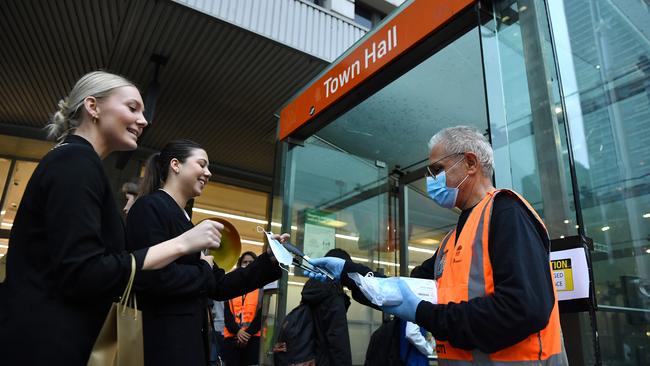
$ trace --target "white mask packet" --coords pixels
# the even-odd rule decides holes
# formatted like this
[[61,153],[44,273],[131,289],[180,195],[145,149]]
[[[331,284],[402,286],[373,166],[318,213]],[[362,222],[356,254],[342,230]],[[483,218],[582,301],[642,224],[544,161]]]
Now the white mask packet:
[[356,284],[367,299],[377,306],[392,306],[401,304],[402,300],[401,292],[397,283],[393,278],[383,278],[375,277],[370,271],[365,277],[358,273],[348,273],[348,275]]

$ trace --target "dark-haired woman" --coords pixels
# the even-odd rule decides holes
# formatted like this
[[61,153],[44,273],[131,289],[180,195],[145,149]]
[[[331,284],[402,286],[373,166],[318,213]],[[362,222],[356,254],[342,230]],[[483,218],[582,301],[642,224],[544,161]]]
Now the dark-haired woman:
[[[182,257],[161,270],[148,272],[136,279],[136,290],[143,313],[144,356],[146,365],[206,365],[208,358],[208,297],[218,300],[225,300],[247,293],[279,278],[282,272],[274,259],[267,253],[263,254],[250,266],[225,274],[224,270],[214,265],[212,257],[198,253]],[[193,227],[190,217],[184,209],[189,200],[200,195],[211,177],[207,153],[197,144],[188,140],[179,140],[168,143],[159,153],[152,156],[147,163],[141,194],[130,210],[127,219],[127,246],[134,251],[151,243],[177,237]],[[289,238],[285,233],[281,240]]]
[[[238,366],[257,365],[259,358],[259,351],[261,331],[261,306],[262,290],[257,289],[232,299],[224,303],[224,350],[223,354],[226,365],[231,366]],[[258,258],[255,253],[248,251],[240,255],[237,264],[237,268],[245,268]]]
[[[77,81],[67,98],[59,103],[59,108],[48,128],[50,137],[61,142],[44,156],[29,180],[11,231],[4,293],[0,300],[0,365],[86,365],[92,348],[112,302],[123,292],[130,274],[132,263],[131,254],[125,251],[125,239],[122,219],[101,161],[113,151],[136,149],[138,138],[147,124],[143,115],[144,105],[139,91],[132,83],[120,76],[97,70],[85,75]],[[207,223],[181,236],[151,242],[133,252],[136,264],[136,278],[149,269],[161,268],[183,255],[219,245],[221,224]]]

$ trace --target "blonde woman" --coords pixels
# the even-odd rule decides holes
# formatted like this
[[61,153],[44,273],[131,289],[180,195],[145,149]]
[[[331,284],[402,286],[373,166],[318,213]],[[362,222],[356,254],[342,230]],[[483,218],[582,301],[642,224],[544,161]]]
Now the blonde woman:
[[[76,82],[68,97],[62,100],[48,127],[49,137],[60,140],[59,144],[43,157],[28,183],[10,235],[10,246],[7,256],[7,274],[0,312],[0,358],[3,365],[85,365],[96,338],[111,304],[124,289],[131,270],[131,254],[125,251],[125,234],[122,219],[101,161],[112,152],[136,149],[139,136],[147,125],[142,98],[137,88],[125,78],[98,70],[85,75]],[[181,256],[207,248],[219,246],[222,226],[212,222],[205,222],[177,237],[147,248],[133,251],[136,261],[136,279],[140,271],[162,268]]]

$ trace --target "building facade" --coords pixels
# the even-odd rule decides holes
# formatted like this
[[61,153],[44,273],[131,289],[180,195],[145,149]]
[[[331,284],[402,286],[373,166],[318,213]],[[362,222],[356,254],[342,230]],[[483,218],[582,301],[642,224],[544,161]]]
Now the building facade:
[[[438,6],[417,0],[406,2],[291,99],[282,111],[279,132],[283,148],[273,205],[273,218],[293,233],[297,244],[317,255],[334,246],[348,250],[353,258],[389,275],[405,275],[434,252],[443,236],[455,225],[457,213],[438,208],[427,196],[424,180],[428,139],[442,128],[460,124],[471,125],[484,132],[495,148],[495,186],[514,189],[523,194],[543,217],[557,251],[572,241],[589,252],[584,274],[591,285],[579,307],[573,300],[560,301],[562,325],[571,365],[638,365],[650,363],[650,179],[647,148],[650,135],[650,4],[646,1],[449,1]],[[355,365],[363,362],[363,343],[379,323],[382,315],[357,304],[348,312]],[[286,311],[295,305],[304,279],[297,272],[288,274]],[[427,14],[428,31],[404,23],[418,12]],[[562,299],[567,288],[562,287],[558,298]]]
[[[118,168],[120,157],[112,157],[105,163],[117,192],[122,182],[138,176],[144,158],[172,138],[193,138],[205,146],[213,162],[214,180],[195,204],[195,221],[210,216],[227,217],[239,229],[245,250],[262,251],[263,239],[255,229],[259,225],[292,233],[294,242],[314,257],[333,247],[346,249],[355,259],[389,275],[404,275],[435,252],[443,235],[456,223],[456,213],[438,208],[427,196],[423,177],[429,137],[442,128],[464,123],[485,131],[495,150],[495,185],[521,191],[542,215],[555,242],[585,237],[590,252],[595,312],[562,312],[562,324],[572,365],[650,365],[650,3],[646,0],[495,0],[491,1],[367,0],[200,0],[104,2],[79,0],[62,3],[2,1],[2,48],[10,55],[0,67],[0,188],[0,262],[10,246],[9,233],[24,187],[39,159],[52,147],[39,132],[57,102],[81,74],[100,67],[127,75],[146,90],[158,83],[156,117],[140,150]],[[298,304],[305,278],[293,267],[280,283],[279,290],[269,296],[261,363],[272,364],[270,350],[283,316]],[[353,364],[363,364],[370,334],[381,324],[382,314],[353,302],[348,312]],[[392,21],[424,2],[435,4],[419,17],[422,34],[403,50],[403,24],[394,29]],[[281,114],[313,86],[320,86],[325,105],[306,105],[303,119]],[[66,27],[58,27],[50,18],[65,18],[73,10],[95,21],[81,23],[79,19],[67,19]],[[159,68],[150,59],[154,53],[169,60]],[[281,115],[279,141],[275,141],[277,116]],[[343,63],[358,51],[357,63]]]

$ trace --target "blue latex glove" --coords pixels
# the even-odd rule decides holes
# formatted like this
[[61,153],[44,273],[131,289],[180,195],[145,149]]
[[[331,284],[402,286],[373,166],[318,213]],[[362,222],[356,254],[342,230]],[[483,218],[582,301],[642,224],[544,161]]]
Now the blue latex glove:
[[419,303],[423,300],[416,296],[405,282],[399,278],[395,277],[387,280],[388,281],[396,281],[401,293],[403,299],[401,304],[392,306],[382,306],[381,308],[383,311],[396,316],[406,321],[415,322],[416,313]]
[[[322,258],[310,259],[311,264],[317,266],[326,270],[332,274],[336,280],[339,280],[345,263],[344,259],[333,257],[324,257]],[[326,276],[318,272],[309,271],[307,274],[310,278],[317,279],[324,282],[327,278]]]

